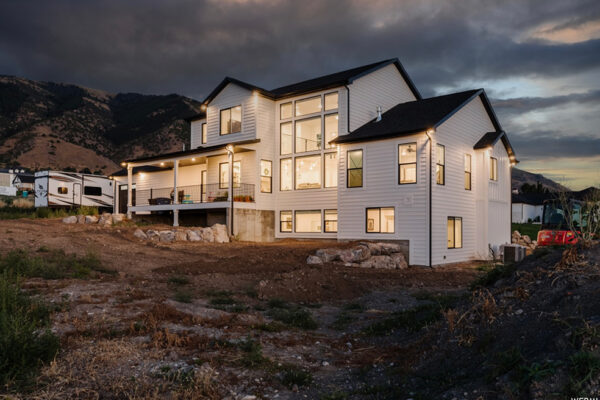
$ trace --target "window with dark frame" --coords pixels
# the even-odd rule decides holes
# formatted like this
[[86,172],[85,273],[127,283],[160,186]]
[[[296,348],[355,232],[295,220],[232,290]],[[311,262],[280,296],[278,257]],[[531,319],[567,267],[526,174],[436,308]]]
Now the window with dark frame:
[[261,176],[260,189],[261,193],[272,193],[272,162],[269,160],[261,160]]
[[280,118],[281,120],[286,119],[288,119],[292,117],[292,112],[293,108],[292,106],[292,102],[288,102],[280,105]]
[[291,232],[293,231],[292,222],[292,211],[280,211],[280,232]]
[[233,107],[229,108],[220,110],[220,135],[225,135],[230,134],[237,133],[241,132],[241,105]]
[[205,123],[203,123],[201,127],[201,142],[202,144],[206,144],[207,142],[207,124]]
[[445,146],[437,143],[436,160],[436,183],[439,185],[445,185]]
[[101,187],[91,186],[84,186],[84,195],[89,196],[102,196],[102,189]]
[[406,144],[400,144],[398,148],[398,158],[399,162],[398,177],[398,184],[412,184],[417,183],[417,158],[416,143],[408,143]]
[[347,188],[363,187],[363,149],[355,150],[348,151],[347,156]]
[[[219,163],[219,189],[229,189],[229,162],[225,162],[223,163]],[[233,161],[233,184],[234,188],[239,188],[241,179],[241,161]]]
[[293,153],[293,127],[292,122],[286,122],[280,124],[280,155],[287,155]]
[[448,217],[447,222],[448,249],[462,248],[462,217]]
[[394,207],[380,207],[376,208],[366,208],[366,225],[365,229],[366,233],[394,233],[395,229],[395,216]]
[[335,209],[327,209],[325,210],[324,211],[324,230],[326,233],[333,232],[337,232],[338,230],[338,211]]
[[495,181],[499,180],[498,179],[498,161],[496,158],[492,157],[490,157],[490,180]]
[[465,154],[464,161],[464,173],[465,171],[464,180],[465,178],[464,184],[465,190],[471,190],[472,188],[472,181],[471,177],[472,171],[472,158],[470,154]]

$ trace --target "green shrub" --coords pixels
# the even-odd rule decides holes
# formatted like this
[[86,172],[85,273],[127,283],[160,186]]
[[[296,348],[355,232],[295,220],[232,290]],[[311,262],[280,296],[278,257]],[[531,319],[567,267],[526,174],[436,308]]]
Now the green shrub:
[[262,347],[260,343],[255,341],[250,338],[246,338],[246,340],[239,343],[239,347],[243,352],[241,360],[242,365],[246,367],[256,367],[261,366],[268,362],[268,358],[264,357],[262,353]]
[[19,289],[17,275],[4,269],[0,275],[0,386],[9,385],[20,385],[27,384],[36,374],[42,363],[51,361],[59,349],[59,339],[49,331],[49,310],[41,303],[34,300]]
[[184,276],[179,276],[173,275],[168,278],[168,283],[176,285],[185,285],[190,283],[190,281],[188,277]]
[[291,389],[295,384],[299,387],[309,385],[313,379],[312,374],[308,371],[304,370],[299,367],[292,365],[285,365],[280,368],[280,372],[277,376],[283,385]]
[[600,375],[600,358],[591,352],[581,351],[570,357],[569,371],[570,373],[570,380],[568,389],[571,395],[581,395],[585,394],[585,386],[593,379]]
[[173,299],[178,302],[185,303],[191,303],[193,299],[192,297],[192,293],[190,291],[182,289],[180,289],[175,291]]
[[271,318],[291,326],[307,330],[313,330],[318,327],[318,323],[314,320],[310,311],[300,308],[274,308],[269,311],[268,314]]

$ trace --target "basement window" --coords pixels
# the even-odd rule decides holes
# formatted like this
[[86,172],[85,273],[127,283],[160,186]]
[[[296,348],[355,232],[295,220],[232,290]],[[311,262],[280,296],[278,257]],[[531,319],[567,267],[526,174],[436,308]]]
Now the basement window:
[[448,217],[447,224],[448,245],[448,249],[458,248],[462,248],[462,217]]
[[395,226],[394,211],[394,207],[388,207],[384,208],[366,208],[366,233],[394,233]]
[[322,229],[321,228],[321,210],[305,210],[301,211],[295,211],[295,232],[300,233],[320,233]]
[[280,214],[280,231],[283,232],[292,232],[292,211],[281,211]]
[[325,232],[337,232],[338,230],[338,211],[334,209],[330,209],[332,210],[325,210],[324,213],[324,222]]

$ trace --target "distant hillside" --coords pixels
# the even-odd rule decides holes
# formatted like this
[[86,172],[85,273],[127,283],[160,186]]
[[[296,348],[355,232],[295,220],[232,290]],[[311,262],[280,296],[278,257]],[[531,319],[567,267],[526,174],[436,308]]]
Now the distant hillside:
[[536,174],[521,170],[517,168],[512,168],[512,188],[515,189],[521,188],[522,185],[526,183],[531,185],[535,185],[539,182],[546,188],[552,191],[557,191],[570,190],[562,185],[552,180],[545,177],[541,174]]
[[119,168],[118,163],[124,159],[182,149],[182,143],[189,143],[189,127],[183,119],[197,113],[200,108],[200,102],[175,94],[167,95],[115,94],[68,84],[35,81],[0,75],[0,165],[19,165],[33,169],[53,168],[60,169],[68,168],[98,170],[108,174]]

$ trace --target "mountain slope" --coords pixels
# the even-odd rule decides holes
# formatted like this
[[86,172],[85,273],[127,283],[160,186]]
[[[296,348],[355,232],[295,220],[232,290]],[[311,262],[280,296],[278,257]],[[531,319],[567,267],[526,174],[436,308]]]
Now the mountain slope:
[[115,94],[68,84],[35,81],[9,76],[0,76],[0,165],[20,165],[34,169],[52,168],[61,169],[67,168],[99,170],[107,174],[118,168],[118,162],[124,159],[178,150],[189,141],[189,128],[183,119],[199,112],[200,102],[174,94],[161,96],[126,93]]
[[512,168],[512,189],[519,189],[524,184],[536,185],[538,182],[551,191],[559,191],[570,190],[562,185],[550,179],[545,177],[541,174],[537,174],[515,168]]

